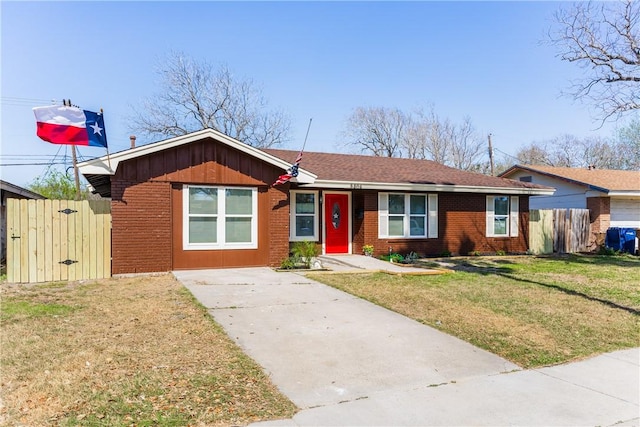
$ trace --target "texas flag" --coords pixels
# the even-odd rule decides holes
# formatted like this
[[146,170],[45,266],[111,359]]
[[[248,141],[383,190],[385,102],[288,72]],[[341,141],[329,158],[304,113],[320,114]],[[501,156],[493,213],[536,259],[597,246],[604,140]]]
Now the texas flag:
[[107,147],[107,141],[104,123],[104,119],[102,113],[97,113],[70,106],[48,106],[33,108],[37,123],[37,136],[46,141],[56,144],[63,144],[88,146]]

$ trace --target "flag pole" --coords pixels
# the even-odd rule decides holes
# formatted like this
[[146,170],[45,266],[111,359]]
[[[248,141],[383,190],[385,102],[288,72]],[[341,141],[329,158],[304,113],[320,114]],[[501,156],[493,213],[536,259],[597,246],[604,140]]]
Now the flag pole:
[[[75,187],[76,189],[75,199],[76,201],[80,200],[80,186],[79,173],[77,165],[77,158],[76,149],[75,145],[71,145],[72,161],[74,172]],[[71,107],[72,106],[70,98],[66,102],[63,98],[63,105]]]
[[312,121],[312,118],[310,118],[306,134],[303,144],[303,146],[301,152],[304,151],[309,133]]
[[[110,161],[110,155],[108,145],[108,143],[106,149],[108,164],[109,170],[112,171],[112,169]],[[103,117],[103,121],[104,119],[103,109],[101,108],[100,107],[100,112]],[[105,130],[105,136],[106,134],[106,128]],[[106,142],[106,139],[105,140]]]

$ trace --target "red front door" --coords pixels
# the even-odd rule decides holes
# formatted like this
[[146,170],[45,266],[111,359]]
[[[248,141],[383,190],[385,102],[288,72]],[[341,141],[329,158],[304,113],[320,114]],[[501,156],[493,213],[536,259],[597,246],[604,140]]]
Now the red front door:
[[324,198],[324,210],[325,222],[324,226],[325,232],[325,250],[327,254],[344,254],[349,252],[349,220],[350,218],[347,194],[329,194],[325,193]]

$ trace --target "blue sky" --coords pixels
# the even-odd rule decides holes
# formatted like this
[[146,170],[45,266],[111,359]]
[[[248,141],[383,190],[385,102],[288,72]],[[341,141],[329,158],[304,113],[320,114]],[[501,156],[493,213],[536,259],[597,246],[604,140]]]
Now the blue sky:
[[[64,154],[68,149],[41,141],[35,136],[35,121],[31,108],[67,98],[86,110],[103,109],[111,153],[129,147],[128,117],[143,98],[156,92],[156,66],[169,51],[179,51],[214,64],[224,63],[239,76],[251,78],[260,83],[271,104],[285,110],[293,120],[292,139],[286,148],[300,149],[310,117],[313,121],[306,150],[311,151],[345,151],[340,135],[347,117],[358,106],[393,107],[408,111],[418,107],[433,108],[441,116],[458,122],[468,115],[481,135],[491,134],[495,148],[512,155],[523,145],[569,133],[582,137],[593,135],[612,136],[615,127],[612,123],[599,129],[588,106],[559,95],[582,71],[574,65],[558,60],[554,47],[541,43],[553,23],[552,18],[561,2],[81,2],[1,2],[1,141],[0,164],[43,162],[36,155]],[[2,179],[24,186],[47,168],[39,166],[2,166]],[[87,159],[105,154],[100,148],[80,148],[80,154]]]

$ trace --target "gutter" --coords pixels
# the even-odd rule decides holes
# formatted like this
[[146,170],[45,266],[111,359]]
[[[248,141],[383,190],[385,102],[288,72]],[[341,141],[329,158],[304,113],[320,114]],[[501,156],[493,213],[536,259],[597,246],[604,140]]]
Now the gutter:
[[495,187],[436,184],[393,183],[359,182],[343,181],[317,180],[313,183],[299,185],[303,188],[308,187],[327,189],[366,190],[400,191],[405,192],[409,191],[420,192],[445,192],[468,193],[497,194],[528,195],[533,196],[552,196],[555,192],[555,188],[546,187],[542,188]]

